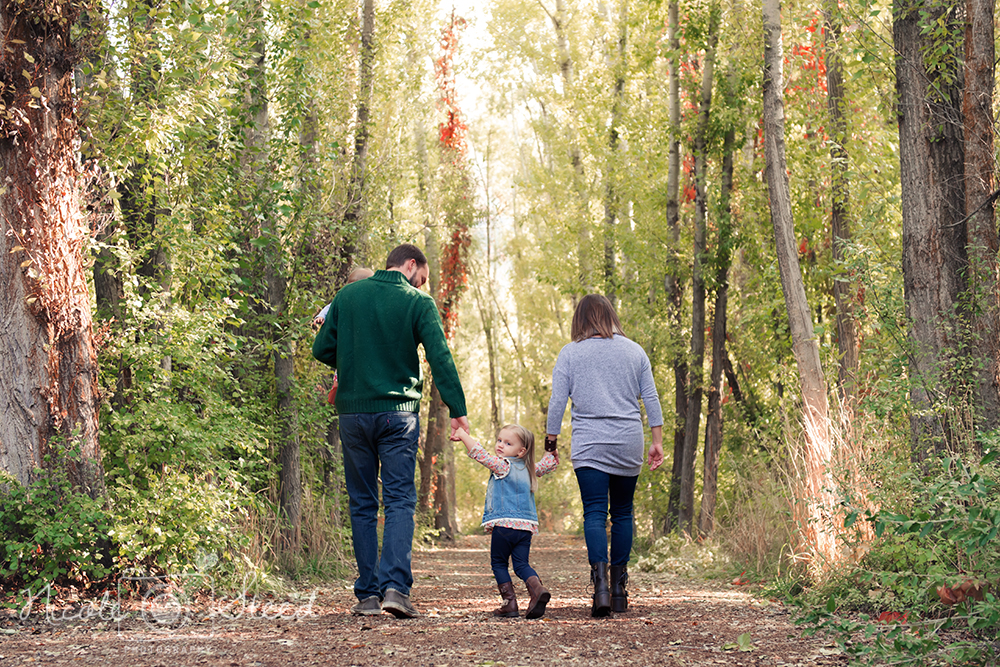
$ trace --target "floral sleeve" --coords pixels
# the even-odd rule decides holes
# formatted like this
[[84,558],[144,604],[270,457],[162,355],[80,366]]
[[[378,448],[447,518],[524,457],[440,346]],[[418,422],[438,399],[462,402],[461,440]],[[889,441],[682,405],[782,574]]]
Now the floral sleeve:
[[535,468],[536,477],[540,477],[551,472],[557,468],[558,461],[554,455],[550,452],[546,452],[542,459],[536,463]]
[[510,470],[510,463],[506,459],[490,454],[484,449],[480,443],[476,443],[467,453],[469,457],[480,463],[489,469],[496,475],[498,479],[506,476]]

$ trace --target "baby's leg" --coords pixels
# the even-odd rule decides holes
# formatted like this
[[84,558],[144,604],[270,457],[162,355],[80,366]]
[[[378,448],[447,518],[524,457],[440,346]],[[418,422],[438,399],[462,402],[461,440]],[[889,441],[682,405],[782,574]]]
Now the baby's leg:
[[515,531],[522,534],[512,553],[513,566],[517,575],[524,581],[529,592],[530,598],[526,618],[531,619],[544,616],[546,606],[551,598],[549,591],[545,588],[534,570],[529,564],[530,548],[532,533],[528,531]]
[[508,563],[512,554],[512,545],[507,534],[511,532],[517,532],[501,527],[494,527],[491,538],[491,567],[498,585],[511,582],[511,577],[508,568]]
[[531,567],[529,563],[532,533],[528,531],[516,530],[509,531],[515,535],[511,538],[512,544],[511,554],[514,572],[524,581],[537,574]]
[[500,617],[506,617],[513,618],[519,615],[516,596],[508,569],[508,564],[512,551],[512,544],[509,534],[519,532],[500,527],[494,527],[491,539],[491,565],[503,603],[500,608],[493,610],[493,615]]

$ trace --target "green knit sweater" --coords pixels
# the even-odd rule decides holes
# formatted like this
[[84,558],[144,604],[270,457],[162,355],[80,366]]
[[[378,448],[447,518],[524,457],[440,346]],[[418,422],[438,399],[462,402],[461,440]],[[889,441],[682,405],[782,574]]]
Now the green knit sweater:
[[449,408],[451,418],[467,415],[464,393],[444,333],[439,313],[433,297],[412,287],[402,272],[379,270],[372,277],[345,285],[334,298],[324,323],[313,344],[313,357],[337,369],[339,386],[336,398],[337,411],[346,414],[397,411],[418,411],[423,381],[417,347],[422,344],[443,401]]

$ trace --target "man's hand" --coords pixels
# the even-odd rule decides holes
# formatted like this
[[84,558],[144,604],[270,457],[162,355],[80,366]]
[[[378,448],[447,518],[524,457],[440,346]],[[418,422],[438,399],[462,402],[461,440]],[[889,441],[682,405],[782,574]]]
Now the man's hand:
[[462,440],[458,435],[458,430],[462,429],[467,432],[471,432],[469,422],[466,415],[460,417],[451,419],[451,431],[450,440],[455,441]]

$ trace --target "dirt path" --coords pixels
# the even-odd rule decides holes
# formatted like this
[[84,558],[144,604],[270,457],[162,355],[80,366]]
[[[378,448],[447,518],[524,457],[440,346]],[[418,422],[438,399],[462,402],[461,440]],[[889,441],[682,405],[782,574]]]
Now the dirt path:
[[[424,616],[403,622],[386,614],[376,617],[352,617],[348,610],[355,601],[348,582],[310,592],[310,598],[289,602],[264,601],[238,606],[203,600],[194,610],[162,612],[158,619],[133,613],[119,619],[92,606],[77,606],[46,614],[43,608],[26,622],[0,615],[0,665],[114,665],[118,667],[194,666],[253,667],[324,665],[358,666],[401,665],[408,667],[505,667],[565,664],[604,666],[633,665],[840,665],[846,662],[817,640],[801,640],[782,605],[756,602],[732,585],[687,581],[665,574],[630,573],[631,611],[602,620],[589,617],[589,569],[582,539],[539,534],[532,545],[532,563],[553,595],[543,620],[496,619],[489,614],[499,601],[489,565],[487,536],[464,537],[452,548],[414,553],[414,602]],[[724,649],[749,632],[753,650]],[[528,599],[522,583],[515,582],[523,614]]]

